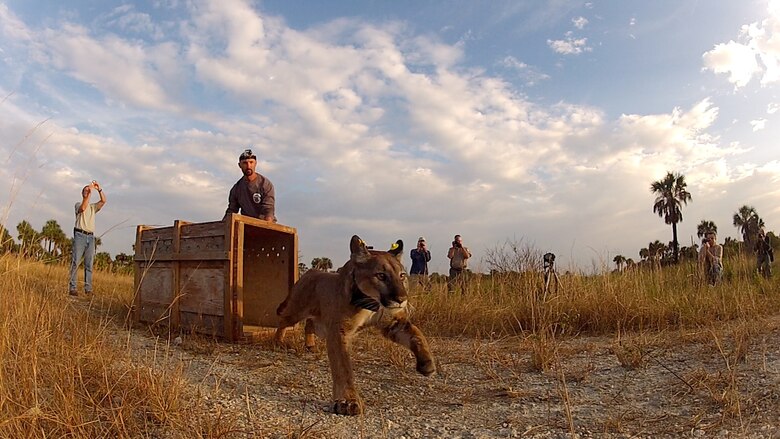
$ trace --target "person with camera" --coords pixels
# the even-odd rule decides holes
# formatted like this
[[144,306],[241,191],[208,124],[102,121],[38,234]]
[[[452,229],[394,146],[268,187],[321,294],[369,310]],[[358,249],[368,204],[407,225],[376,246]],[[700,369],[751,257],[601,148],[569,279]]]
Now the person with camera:
[[224,215],[239,213],[267,221],[276,222],[275,211],[275,189],[270,180],[256,171],[257,159],[251,149],[246,149],[239,157],[238,163],[243,175],[241,179],[236,182],[229,192],[228,206]]
[[448,252],[447,256],[450,260],[450,266],[448,284],[448,292],[453,293],[456,287],[460,287],[462,295],[466,292],[466,281],[464,273],[467,268],[468,259],[472,256],[467,247],[463,246],[461,235],[455,235],[452,245]]
[[767,278],[771,277],[771,264],[774,259],[773,249],[771,243],[770,238],[765,232],[764,228],[760,228],[754,250],[756,252],[757,260],[757,270],[763,277]]
[[417,247],[410,252],[411,263],[410,276],[426,289],[428,286],[427,278],[428,274],[428,268],[427,264],[431,259],[431,253],[427,248],[425,238],[420,236],[417,243]]
[[707,283],[712,286],[716,285],[722,279],[723,265],[722,261],[723,253],[723,248],[716,240],[716,233],[713,231],[706,231],[703,243],[699,255],[699,262],[703,270]]
[[[75,217],[74,234],[72,248],[72,259],[69,280],[69,295],[78,296],[77,288],[78,268],[83,257],[85,274],[84,291],[87,296],[91,295],[93,290],[92,280],[93,266],[95,254],[95,214],[102,209],[106,202],[105,194],[97,181],[93,180],[90,184],[82,188],[82,201],[75,203]],[[92,189],[97,190],[100,200],[95,203],[89,203]]]

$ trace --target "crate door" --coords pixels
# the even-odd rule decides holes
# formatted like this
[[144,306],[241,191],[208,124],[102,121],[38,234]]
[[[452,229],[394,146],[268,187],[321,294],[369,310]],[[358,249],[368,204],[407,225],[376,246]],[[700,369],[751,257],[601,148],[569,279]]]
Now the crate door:
[[297,250],[295,244],[295,235],[246,224],[244,228],[243,275],[243,325],[249,325],[275,327],[279,321],[276,312],[277,307],[285,298],[294,281],[294,271],[297,267]]

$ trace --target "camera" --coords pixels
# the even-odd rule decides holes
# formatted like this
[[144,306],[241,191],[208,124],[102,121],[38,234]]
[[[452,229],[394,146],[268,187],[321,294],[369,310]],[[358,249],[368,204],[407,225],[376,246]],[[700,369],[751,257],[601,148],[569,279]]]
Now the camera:
[[457,242],[458,241],[454,241],[452,242],[453,246],[453,247],[460,248],[462,248],[462,244]]
[[545,269],[552,268],[554,264],[555,259],[555,255],[553,253],[549,252],[543,255],[543,266]]

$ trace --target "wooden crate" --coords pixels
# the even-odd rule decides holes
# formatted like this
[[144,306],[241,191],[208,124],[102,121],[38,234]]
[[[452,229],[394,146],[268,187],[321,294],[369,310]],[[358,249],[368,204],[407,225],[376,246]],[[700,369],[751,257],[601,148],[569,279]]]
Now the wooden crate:
[[198,331],[235,342],[247,340],[262,327],[274,327],[277,323],[276,308],[285,298],[298,276],[298,246],[296,229],[246,216],[233,214],[221,221],[194,223],[177,220],[169,227],[137,226],[134,261],[135,267],[135,294],[132,317],[136,323],[163,324],[174,330]]

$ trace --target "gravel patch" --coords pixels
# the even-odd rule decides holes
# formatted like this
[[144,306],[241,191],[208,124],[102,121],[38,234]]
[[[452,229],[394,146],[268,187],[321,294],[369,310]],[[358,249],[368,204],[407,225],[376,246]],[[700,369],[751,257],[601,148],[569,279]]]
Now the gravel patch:
[[[412,355],[369,331],[359,334],[352,349],[357,385],[365,402],[366,414],[355,417],[342,417],[330,413],[331,379],[322,341],[317,352],[306,352],[297,340],[286,348],[274,347],[269,340],[247,345],[222,344],[186,335],[169,343],[139,330],[119,334],[140,361],[159,357],[162,350],[181,364],[192,391],[204,400],[206,409],[234,421],[239,429],[227,437],[396,438],[582,438],[593,437],[780,438],[780,315],[747,330],[737,324],[695,331],[623,337],[618,343],[615,337],[575,337],[556,341],[551,369],[542,372],[532,369],[533,337],[492,340],[429,338],[440,371],[429,378],[416,374]],[[287,339],[303,339],[299,331],[293,331]]]

